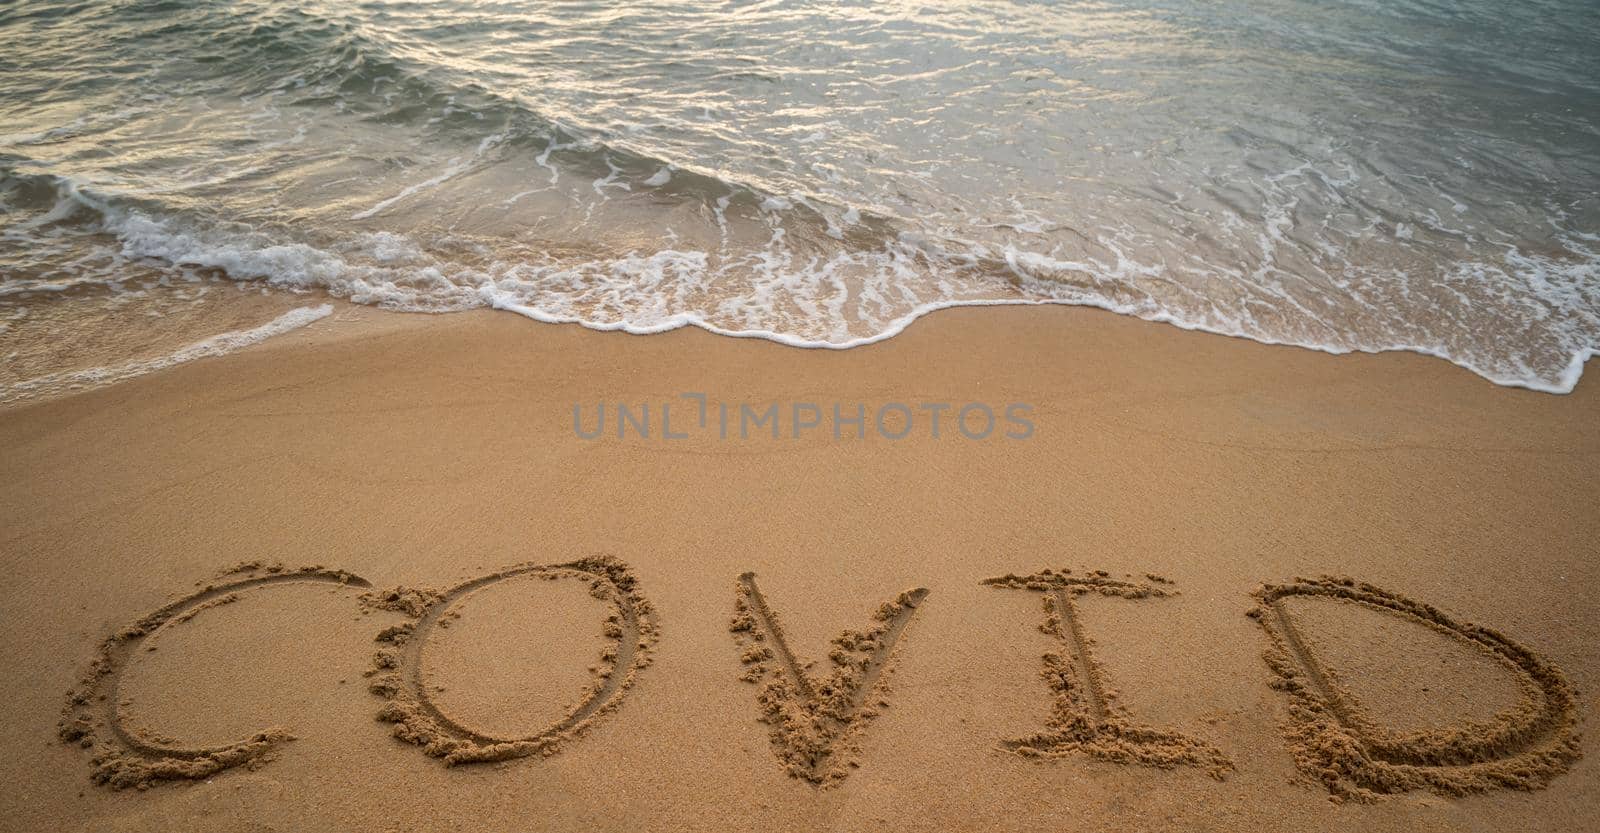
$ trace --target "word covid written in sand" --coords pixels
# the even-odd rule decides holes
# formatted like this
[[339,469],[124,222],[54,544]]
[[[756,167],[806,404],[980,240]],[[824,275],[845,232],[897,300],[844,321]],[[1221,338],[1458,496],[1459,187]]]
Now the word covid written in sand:
[[[290,727],[268,727],[234,742],[192,746],[144,730],[132,717],[138,702],[123,690],[124,675],[164,632],[193,625],[205,611],[277,589],[315,585],[347,593],[356,609],[401,618],[377,632],[372,660],[364,672],[379,720],[390,725],[393,736],[450,766],[558,755],[618,709],[648,668],[662,638],[657,613],[628,564],[607,555],[554,564],[518,564],[442,590],[404,586],[380,589],[362,577],[334,568],[243,564],[123,627],[106,638],[67,700],[57,732],[62,741],[89,750],[93,781],[110,787],[144,789],[162,782],[206,778],[230,768],[264,766],[293,735]],[[1501,632],[1459,620],[1428,604],[1348,578],[1318,578],[1260,586],[1247,613],[1265,632],[1267,683],[1286,696],[1285,740],[1305,781],[1325,787],[1334,798],[1364,800],[1419,789],[1452,796],[1498,789],[1538,790],[1569,769],[1580,755],[1576,696],[1564,673],[1547,659]],[[765,728],[776,763],[799,783],[825,788],[856,770],[870,724],[892,701],[890,682],[897,654],[915,649],[917,614],[933,597],[925,587],[895,593],[829,643],[825,667],[802,658],[753,572],[732,583],[730,632],[745,683],[756,687],[751,721]],[[1052,646],[1041,658],[1040,676],[1052,703],[1038,730],[1022,737],[996,738],[996,747],[1023,758],[1048,761],[1085,757],[1130,767],[1190,768],[1222,780],[1237,766],[1227,750],[1186,727],[1151,725],[1123,703],[1078,607],[1087,596],[1156,607],[1179,591],[1172,581],[1155,574],[1115,577],[1106,572],[1046,569],[1030,575],[1005,575],[982,582],[997,590],[1035,594],[1043,610],[1035,624]],[[468,601],[498,592],[527,592],[524,583],[543,581],[582,591],[598,606],[598,650],[577,697],[543,727],[514,731],[478,723],[457,713],[423,674],[424,650],[450,630]],[[1315,603],[1409,623],[1431,639],[1475,655],[1514,686],[1518,702],[1490,717],[1423,729],[1393,729],[1376,720],[1346,676],[1319,651],[1298,606]]]

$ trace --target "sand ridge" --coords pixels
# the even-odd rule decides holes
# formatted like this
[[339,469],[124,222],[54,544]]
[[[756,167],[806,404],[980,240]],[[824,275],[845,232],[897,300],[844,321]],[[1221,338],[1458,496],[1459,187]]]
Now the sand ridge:
[[[230,568],[197,590],[146,615],[106,639],[79,685],[70,691],[56,732],[61,741],[91,750],[92,781],[114,788],[146,788],[161,781],[206,778],[229,767],[258,765],[291,734],[282,726],[264,729],[242,741],[196,748],[131,727],[119,686],[128,662],[156,633],[259,589],[316,582],[361,590],[359,607],[403,613],[411,619],[378,632],[368,690],[384,700],[377,719],[394,724],[392,735],[451,765],[551,755],[620,705],[660,639],[654,610],[626,563],[605,554],[558,564],[525,563],[470,580],[444,591],[404,586],[374,591],[368,581],[343,570],[248,563]],[[1542,789],[1581,757],[1577,697],[1561,669],[1498,631],[1458,621],[1433,606],[1345,577],[1326,577],[1259,586],[1247,614],[1266,630],[1272,687],[1290,694],[1287,739],[1298,769],[1342,801],[1422,789],[1452,796],[1501,788]],[[448,628],[458,603],[499,582],[519,578],[582,581],[592,597],[612,605],[601,626],[607,640],[585,694],[550,726],[522,737],[501,737],[449,716],[432,700],[422,673],[422,651],[433,628]],[[775,755],[790,775],[821,787],[842,781],[857,765],[860,735],[887,702],[887,679],[894,652],[928,589],[907,589],[877,609],[867,630],[848,629],[831,641],[829,676],[818,678],[795,652],[751,571],[735,582],[735,614],[729,625],[745,669],[741,679],[762,686],[756,700]],[[1079,753],[1117,763],[1167,768],[1195,765],[1220,780],[1235,767],[1228,755],[1201,737],[1140,724],[1120,702],[1078,613],[1075,598],[1092,594],[1141,602],[1176,595],[1172,581],[1153,573],[1116,579],[1104,570],[1046,569],[1030,575],[1009,574],[983,580],[982,585],[1040,593],[1045,617],[1039,629],[1062,644],[1042,657],[1042,675],[1053,699],[1046,730],[1001,745],[1024,757],[1057,758]],[[1488,721],[1467,721],[1448,728],[1395,733],[1377,723],[1332,668],[1318,658],[1285,598],[1320,597],[1399,618],[1483,650],[1517,678],[1523,700]]]
[[[276,745],[294,737],[283,727],[266,728],[244,740],[211,747],[192,747],[130,727],[118,684],[130,658],[164,627],[189,622],[202,611],[237,601],[242,593],[289,584],[324,583],[364,590],[357,600],[363,608],[401,612],[412,620],[380,630],[368,688],[384,701],[377,718],[394,724],[393,735],[452,765],[552,754],[619,705],[660,639],[653,609],[626,563],[609,555],[556,564],[522,564],[464,582],[446,591],[403,587],[374,591],[366,580],[342,570],[245,563],[114,633],[104,642],[79,685],[70,692],[57,729],[59,740],[92,750],[92,781],[112,787],[145,789],[160,781],[205,778],[230,767],[259,765]],[[1500,632],[1458,621],[1437,608],[1350,578],[1327,577],[1260,586],[1247,613],[1268,633],[1271,686],[1291,695],[1287,738],[1299,769],[1339,798],[1361,799],[1422,788],[1453,796],[1504,787],[1531,791],[1546,786],[1581,756],[1576,696],[1561,669]],[[449,627],[457,603],[498,582],[524,577],[585,582],[592,596],[613,606],[601,628],[611,645],[602,651],[587,693],[558,722],[524,737],[499,737],[449,716],[432,701],[422,675],[422,649],[433,627]],[[762,685],[757,701],[776,756],[791,775],[817,785],[837,783],[855,767],[861,732],[887,703],[887,675],[895,649],[928,589],[908,589],[878,608],[867,630],[846,630],[831,642],[831,674],[819,680],[791,649],[775,612],[749,571],[736,580],[735,615],[729,626],[746,669],[741,680]],[[1298,595],[1328,598],[1410,621],[1485,651],[1517,677],[1523,701],[1487,722],[1468,722],[1446,729],[1398,733],[1381,727],[1311,647],[1284,600]],[[1054,700],[1046,730],[1001,745],[1025,757],[1053,758],[1082,753],[1108,761],[1158,767],[1195,766],[1220,779],[1235,766],[1217,746],[1186,733],[1139,724],[1120,702],[1077,612],[1075,597],[1094,594],[1137,601],[1175,596],[1174,583],[1154,573],[1119,579],[1102,570],[1046,569],[1030,575],[1009,574],[984,580],[986,586],[1040,592],[1045,616],[1040,631],[1061,641],[1061,650],[1044,654],[1042,676]]]
[[[1262,625],[1272,643],[1264,656],[1274,675],[1272,686],[1290,695],[1289,721],[1284,729],[1301,772],[1326,785],[1335,797],[1370,800],[1378,795],[1425,788],[1451,796],[1502,788],[1537,790],[1568,769],[1581,755],[1576,696],[1564,673],[1547,660],[1498,631],[1462,622],[1427,604],[1347,577],[1326,577],[1263,585],[1253,595],[1258,604],[1247,613]],[[1396,733],[1377,724],[1332,669],[1318,659],[1283,600],[1296,596],[1322,596],[1408,620],[1486,651],[1517,676],[1524,699],[1489,722],[1470,722],[1450,729]]]

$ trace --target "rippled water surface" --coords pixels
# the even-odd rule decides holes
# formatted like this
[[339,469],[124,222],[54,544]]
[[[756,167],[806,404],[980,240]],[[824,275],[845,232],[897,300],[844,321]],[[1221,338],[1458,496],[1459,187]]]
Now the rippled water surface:
[[423,312],[488,307],[645,332],[689,324],[810,345],[844,346],[893,334],[923,310],[960,303],[1054,301],[1093,305],[1189,327],[1337,351],[1410,349],[1444,356],[1500,383],[1566,391],[1600,340],[1600,6],[1588,0],[1450,0],[826,3],[220,2],[22,2],[0,6],[0,350],[12,384],[52,368],[51,350],[138,353],[139,331],[206,334],[249,294],[254,315],[307,302],[297,292]]

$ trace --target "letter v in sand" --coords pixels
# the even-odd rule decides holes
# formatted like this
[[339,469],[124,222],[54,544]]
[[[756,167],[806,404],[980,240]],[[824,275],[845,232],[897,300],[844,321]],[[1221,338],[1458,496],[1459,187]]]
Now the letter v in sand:
[[886,669],[899,638],[928,591],[922,588],[907,590],[877,609],[872,627],[864,631],[848,630],[833,640],[829,658],[834,669],[826,679],[813,679],[791,650],[773,612],[756,585],[754,573],[744,573],[737,582],[736,614],[730,626],[747,668],[742,680],[762,684],[759,700],[762,721],[769,726],[774,751],[791,775],[822,785],[844,778],[854,764],[856,738],[877,711],[868,702],[881,697]]

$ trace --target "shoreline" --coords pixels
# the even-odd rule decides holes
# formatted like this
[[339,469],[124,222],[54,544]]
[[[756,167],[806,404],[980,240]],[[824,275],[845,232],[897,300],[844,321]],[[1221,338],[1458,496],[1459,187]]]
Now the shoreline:
[[[850,350],[805,350],[685,328],[638,339],[574,326],[542,327],[487,311],[427,316],[356,307],[359,322],[323,320],[240,351],[74,395],[0,407],[0,512],[8,601],[0,774],[13,785],[0,808],[21,829],[211,828],[724,830],[737,828],[1335,830],[1582,829],[1600,782],[1593,756],[1576,758],[1538,790],[1492,789],[1457,798],[1424,788],[1342,804],[1297,765],[1287,699],[1263,659],[1279,637],[1247,616],[1263,586],[1344,575],[1504,634],[1571,682],[1578,727],[1600,706],[1600,654],[1583,625],[1599,618],[1600,392],[1591,384],[1562,397],[1509,389],[1416,353],[1330,355],[1167,327],[1100,310],[1047,306],[944,310],[886,341]],[[607,579],[648,601],[618,631],[610,698],[545,754],[451,767],[394,737],[371,686],[377,631],[409,620],[405,593],[369,606],[342,588],[253,591],[162,627],[131,651],[119,684],[129,725],[182,746],[225,744],[275,725],[296,736],[258,760],[192,781],[122,791],[92,784],[90,754],[56,738],[64,698],[108,636],[242,562],[347,570],[374,585],[452,599],[426,649],[402,655],[428,687],[396,690],[489,738],[529,732],[557,720],[591,682],[601,607],[570,581],[472,583],[524,563],[552,566],[605,555],[627,565]],[[1453,634],[1321,597],[1287,603],[1317,655],[1385,727],[1442,732],[1517,707],[1517,678]],[[1034,430],[1027,438],[815,433],[764,433],[580,437],[571,422],[576,404],[676,402],[687,391],[724,403],[1027,403]],[[1096,707],[1175,734],[1204,766],[1118,760],[1096,744],[1030,759],[1005,745],[1046,731],[1063,694],[1041,680],[1041,658],[1066,646],[1092,666]],[[786,663],[822,675],[841,629],[872,630],[887,647],[862,653],[872,715],[844,719],[819,736],[771,738],[758,695]],[[1041,633],[1042,599],[1022,581],[1050,567],[1160,591],[1076,596],[1069,627]],[[737,605],[760,597],[755,624],[795,662],[750,659]],[[786,770],[784,751],[833,740],[840,773]],[[803,713],[805,701],[778,699],[775,713]]]
[[[1442,360],[1498,386],[1557,395],[1571,394],[1580,382],[1588,361],[1600,355],[1594,348],[1574,352],[1556,384],[1496,376],[1439,350],[1411,345],[1345,349],[1269,339],[1235,331],[1224,331],[1191,324],[1165,314],[1150,317],[1098,303],[1044,299],[968,300],[926,304],[896,319],[881,333],[837,343],[802,339],[766,330],[726,330],[694,316],[679,315],[647,327],[625,323],[599,324],[571,316],[555,315],[519,304],[494,302],[486,308],[438,313],[398,312],[345,301],[320,293],[310,296],[317,304],[291,306],[273,319],[248,328],[217,333],[178,348],[172,353],[117,364],[64,370],[16,382],[0,390],[0,410],[16,404],[72,395],[205,357],[214,357],[270,342],[331,315],[343,320],[365,318],[363,311],[375,313],[380,320],[398,316],[479,315],[485,312],[509,312],[540,324],[573,325],[596,332],[635,335],[658,335],[682,329],[697,329],[710,334],[735,339],[752,339],[803,350],[850,350],[881,343],[902,335],[908,328],[932,314],[957,309],[1003,307],[1037,308],[1064,307],[1107,312],[1142,322],[1173,327],[1183,331],[1243,340],[1270,347],[1290,347],[1336,356],[1402,353]],[[65,392],[34,394],[38,388],[53,388],[60,383],[70,383]],[[215,349],[218,344],[233,345],[221,351]]]
[[690,327],[724,337],[758,339],[800,349],[845,350],[881,343],[900,335],[918,321],[934,313],[952,309],[1002,307],[1049,307],[1060,306],[1104,311],[1143,322],[1170,326],[1185,331],[1244,340],[1265,346],[1287,346],[1335,356],[1362,354],[1406,353],[1440,359],[1501,387],[1518,388],[1559,395],[1571,393],[1580,381],[1588,361],[1600,355],[1600,349],[1588,348],[1573,352],[1555,385],[1494,375],[1437,349],[1413,345],[1391,345],[1382,347],[1340,348],[1287,341],[1247,334],[1239,330],[1224,330],[1186,322],[1168,313],[1147,316],[1106,303],[1077,300],[1035,299],[974,299],[924,304],[895,319],[880,333],[839,342],[803,339],[767,330],[731,330],[711,324],[697,316],[677,315],[664,322],[647,326],[637,326],[626,323],[600,324],[571,316],[555,315],[520,304],[492,304],[490,309],[512,312],[540,323],[553,324],[573,324],[599,332],[622,332],[632,335],[654,335]]

